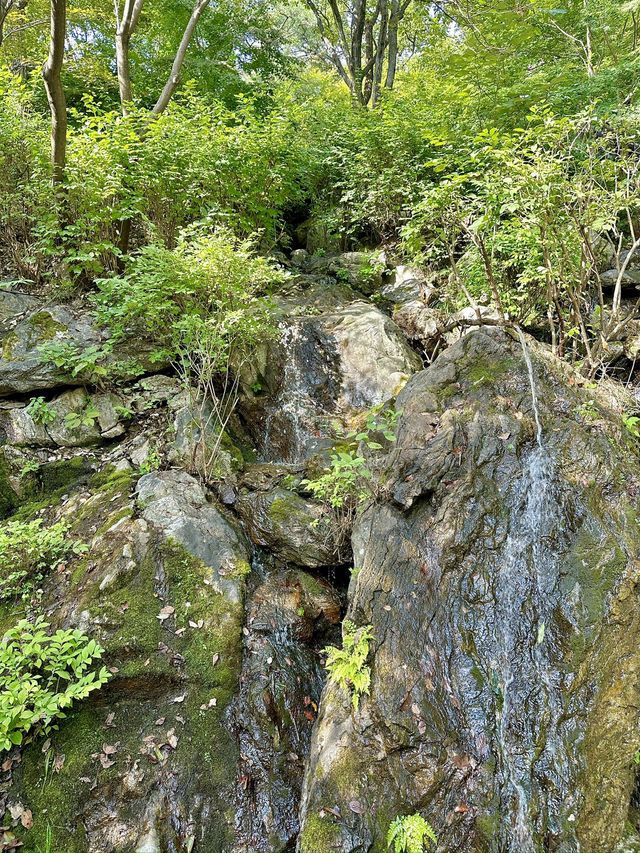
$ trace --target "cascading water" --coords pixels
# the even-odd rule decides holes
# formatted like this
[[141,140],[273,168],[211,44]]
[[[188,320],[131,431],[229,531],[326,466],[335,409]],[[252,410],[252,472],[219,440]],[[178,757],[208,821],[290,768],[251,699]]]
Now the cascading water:
[[503,554],[497,588],[496,640],[500,655],[498,679],[501,683],[502,705],[498,720],[499,742],[506,785],[511,795],[507,807],[513,809],[511,849],[515,853],[527,853],[536,849],[532,813],[532,790],[534,786],[534,764],[540,757],[534,749],[535,736],[522,725],[523,718],[545,721],[548,734],[544,750],[555,750],[553,730],[560,714],[561,700],[545,638],[556,602],[558,571],[558,555],[551,543],[557,542],[562,520],[558,497],[555,493],[553,464],[544,444],[532,363],[523,332],[518,329],[531,387],[532,406],[537,429],[537,446],[527,458],[518,496],[510,512],[510,530]]
[[[284,327],[281,340],[284,353],[283,376],[281,388],[272,411],[268,414],[265,425],[264,447],[270,448],[281,444],[283,458],[288,462],[298,462],[305,458],[305,446],[310,436],[304,424],[309,411],[313,411],[313,402],[302,386],[300,378],[303,374],[303,366],[300,362],[301,325],[293,321]],[[275,440],[273,433],[276,428],[287,433],[284,442]]]

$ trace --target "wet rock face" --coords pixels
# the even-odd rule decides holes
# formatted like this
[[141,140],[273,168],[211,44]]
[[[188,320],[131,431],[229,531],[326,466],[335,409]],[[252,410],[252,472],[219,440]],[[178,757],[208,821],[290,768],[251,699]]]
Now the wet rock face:
[[[633,785],[632,757],[640,743],[637,714],[640,697],[640,615],[635,601],[640,580],[637,457],[606,394],[578,389],[575,377],[536,345],[531,349],[543,434],[543,449],[537,446],[527,370],[519,342],[498,331],[471,332],[408,383],[396,402],[401,415],[397,444],[388,457],[389,502],[370,507],[357,522],[353,537],[355,568],[348,615],[358,624],[373,624],[372,692],[352,714],[348,696],[331,681],[323,692],[303,793],[300,851],[385,850],[388,825],[398,815],[421,812],[436,829],[440,850],[611,850],[622,838]],[[322,807],[336,804],[341,817],[336,819]]]
[[[301,277],[306,289],[300,287],[291,297],[282,300],[282,311],[298,313],[284,318],[280,335],[264,352],[262,368],[255,371],[255,375],[245,378],[246,399],[240,401],[240,412],[262,458],[298,462],[306,460],[331,446],[333,423],[341,417],[381,404],[397,394],[409,377],[421,367],[421,359],[411,348],[397,325],[381,311],[344,286],[317,286],[316,279]],[[307,310],[314,316],[301,316]]]
[[234,729],[238,737],[242,761],[239,773],[237,827],[240,849],[248,851],[269,851],[291,849],[299,830],[298,809],[304,766],[324,678],[316,648],[328,639],[328,633],[340,620],[340,601],[334,590],[326,583],[300,571],[285,570],[272,573],[257,588],[247,602],[247,630],[239,697],[234,712]]

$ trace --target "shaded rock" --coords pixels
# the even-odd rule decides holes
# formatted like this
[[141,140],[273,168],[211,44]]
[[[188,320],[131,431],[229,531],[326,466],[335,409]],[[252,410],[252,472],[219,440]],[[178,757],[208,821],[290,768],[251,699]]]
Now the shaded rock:
[[267,548],[281,560],[310,568],[330,565],[342,562],[344,558],[339,553],[340,543],[336,533],[332,528],[322,507],[304,499],[294,492],[279,487],[270,492],[243,494],[237,501],[235,509],[245,523],[247,531],[253,542]]
[[[570,368],[530,341],[544,442],[538,448],[531,390],[521,344],[503,332],[489,329],[468,334],[409,382],[396,401],[403,413],[386,469],[391,500],[368,508],[356,523],[352,540],[355,564],[348,616],[358,624],[372,624],[375,637],[371,659],[371,691],[353,714],[348,693],[331,681],[325,688],[314,733],[302,800],[299,851],[384,850],[389,823],[398,815],[420,813],[434,826],[442,850],[612,850],[623,836],[635,775],[631,758],[640,744],[637,714],[640,697],[640,617],[636,603],[640,583],[637,448],[624,436],[616,403],[607,389],[581,391]],[[587,399],[595,400],[597,420],[580,415]],[[340,820],[327,813],[326,805],[337,806]],[[348,804],[354,800],[362,806],[355,814]]]
[[340,621],[340,600],[335,591],[326,583],[299,571],[288,570],[269,575],[247,602],[248,617],[240,695],[234,711],[234,729],[238,736],[242,762],[239,777],[251,783],[238,785],[238,826],[240,849],[250,851],[269,851],[290,849],[299,829],[297,809],[302,781],[304,762],[307,755],[324,675],[320,667],[316,647],[327,642],[327,632]]
[[143,506],[142,517],[162,531],[163,535],[179,543],[204,564],[206,571],[204,582],[222,594],[231,602],[240,602],[243,579],[250,570],[248,546],[241,531],[236,529],[218,509],[208,503],[204,491],[196,479],[181,471],[162,471],[144,475],[138,482],[138,498]]
[[48,433],[43,424],[35,422],[27,410],[23,408],[13,408],[6,410],[0,410],[0,428],[6,433],[6,443],[15,447],[28,446],[37,446],[44,447],[53,446],[54,442]]

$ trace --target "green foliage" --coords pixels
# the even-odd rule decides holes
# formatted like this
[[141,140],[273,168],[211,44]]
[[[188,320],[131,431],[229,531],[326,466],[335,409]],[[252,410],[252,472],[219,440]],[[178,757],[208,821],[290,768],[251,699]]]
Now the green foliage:
[[330,456],[330,465],[320,477],[313,479],[303,479],[300,484],[312,493],[315,499],[344,514],[352,513],[371,493],[370,482],[372,475],[366,464],[366,458],[360,454],[360,444],[372,451],[381,450],[383,445],[373,439],[376,433],[381,433],[388,441],[395,442],[394,428],[401,412],[390,410],[382,411],[379,405],[368,412],[362,429],[349,432],[344,437],[346,445],[345,449],[336,450]]
[[90,398],[86,397],[84,401],[82,410],[79,412],[69,412],[65,417],[65,423],[66,427],[72,430],[77,429],[81,427],[92,428],[95,424],[99,417],[99,412],[92,404]]
[[93,345],[83,348],[73,340],[53,340],[46,342],[39,347],[39,351],[44,360],[53,364],[66,374],[93,384],[100,384],[109,372],[105,362],[108,357],[112,352],[112,348],[108,345]]
[[623,424],[626,430],[633,436],[640,439],[640,417],[627,413],[623,413],[622,418]]
[[55,412],[45,400],[44,397],[40,397],[32,398],[26,408],[27,413],[32,417],[35,423],[45,425],[52,423],[55,419]]
[[387,838],[388,847],[393,847],[393,853],[423,853],[430,848],[432,843],[434,847],[438,844],[435,832],[431,826],[419,813],[406,816],[400,816],[394,819],[389,828]]
[[101,658],[103,650],[97,643],[78,630],[58,630],[52,635],[47,632],[49,625],[39,616],[33,625],[24,619],[5,634],[0,642],[0,752],[24,743],[25,737],[48,732],[55,727],[55,721],[66,716],[65,711],[75,702],[84,698],[107,682],[111,676],[105,667],[95,670],[91,668],[93,663]]
[[139,468],[140,475],[144,475],[150,473],[159,469],[161,465],[161,459],[158,450],[155,446],[150,447],[145,460],[141,464]]
[[323,649],[327,656],[326,667],[330,675],[340,686],[344,687],[350,691],[354,710],[357,710],[360,696],[369,693],[370,681],[370,667],[366,664],[369,653],[370,643],[374,638],[371,625],[366,625],[359,628],[350,620],[344,620],[343,625],[343,645],[342,650],[332,646]]
[[67,536],[68,526],[62,521],[47,527],[42,527],[42,518],[29,522],[9,521],[0,526],[0,601],[17,595],[28,597],[47,571],[53,569],[69,555],[85,553],[88,549],[85,544],[71,541]]

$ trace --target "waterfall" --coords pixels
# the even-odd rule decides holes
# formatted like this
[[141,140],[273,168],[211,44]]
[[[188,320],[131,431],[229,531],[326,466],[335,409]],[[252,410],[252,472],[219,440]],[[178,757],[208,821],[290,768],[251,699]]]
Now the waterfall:
[[528,372],[532,398],[532,404],[537,430],[537,442],[539,447],[542,448],[542,427],[539,414],[536,388],[532,362],[523,332],[519,326],[516,326],[522,348]]
[[285,446],[280,447],[284,459],[289,462],[297,462],[305,459],[305,447],[311,435],[305,425],[309,411],[314,409],[314,405],[305,391],[301,383],[304,367],[300,359],[299,349],[301,338],[301,329],[300,324],[292,322],[284,327],[281,340],[284,351],[283,377],[281,387],[273,409],[268,415],[265,425],[264,447],[270,448],[279,443],[273,437],[274,429],[285,429],[284,438]]
[[[544,445],[532,362],[522,330],[518,329],[531,387],[532,404],[537,428],[537,445],[526,459],[518,497],[511,510],[509,531],[498,581],[497,598],[497,643],[501,659],[499,677],[502,684],[502,708],[499,714],[499,740],[507,786],[516,802],[510,850],[514,853],[533,853],[536,849],[531,817],[531,795],[535,757],[533,745],[519,725],[518,715],[525,714],[525,704],[558,719],[557,691],[553,682],[553,663],[548,660],[545,644],[545,632],[549,625],[555,604],[557,569],[557,555],[549,544],[557,539],[556,532],[561,526],[561,515],[554,489],[554,473],[551,459]],[[551,750],[556,749],[552,733],[547,744]],[[553,730],[554,719],[548,719],[549,731]]]

